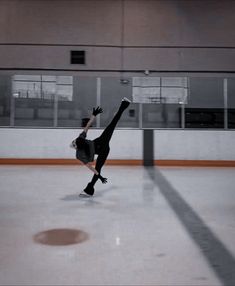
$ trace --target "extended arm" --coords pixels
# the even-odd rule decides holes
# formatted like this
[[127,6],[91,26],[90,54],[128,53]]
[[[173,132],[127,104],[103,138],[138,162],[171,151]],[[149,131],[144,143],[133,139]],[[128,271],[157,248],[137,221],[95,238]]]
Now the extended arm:
[[86,134],[88,131],[88,130],[92,124],[95,119],[95,116],[93,115],[92,114],[84,129],[83,130]]
[[87,133],[89,128],[92,124],[95,119],[95,117],[99,114],[103,112],[103,109],[99,107],[95,108],[93,108],[93,111],[91,116],[85,127],[83,131],[86,133]]

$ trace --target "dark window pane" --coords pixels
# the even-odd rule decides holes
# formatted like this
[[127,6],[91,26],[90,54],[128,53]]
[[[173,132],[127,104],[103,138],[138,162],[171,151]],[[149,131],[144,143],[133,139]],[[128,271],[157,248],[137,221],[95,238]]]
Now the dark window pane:
[[190,78],[190,94],[188,100],[188,102],[185,106],[185,128],[224,128],[224,106],[223,83],[223,78],[200,78],[196,77],[194,78]]
[[11,87],[11,76],[9,76],[1,75],[0,78],[0,126],[9,126],[10,124],[10,111]]
[[229,78],[228,81],[228,128],[235,129],[235,78]]

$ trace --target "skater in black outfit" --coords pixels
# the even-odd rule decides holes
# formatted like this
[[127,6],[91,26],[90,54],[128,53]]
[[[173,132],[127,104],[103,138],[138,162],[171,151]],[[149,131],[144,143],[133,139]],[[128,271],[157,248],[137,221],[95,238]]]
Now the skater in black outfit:
[[[76,158],[83,162],[94,174],[92,179],[80,195],[91,196],[94,194],[94,186],[98,179],[100,179],[102,183],[107,183],[107,178],[101,177],[101,170],[108,156],[110,150],[109,143],[111,139],[114,130],[121,116],[125,109],[129,106],[130,102],[127,98],[124,98],[121,103],[120,107],[114,117],[110,123],[99,137],[91,141],[86,139],[87,132],[92,123],[97,115],[103,112],[102,108],[98,107],[97,108],[93,108],[93,112],[91,117],[83,131],[79,136],[79,137],[72,141],[70,146],[76,149]],[[95,169],[91,164],[94,160],[95,153],[98,155],[96,162]]]

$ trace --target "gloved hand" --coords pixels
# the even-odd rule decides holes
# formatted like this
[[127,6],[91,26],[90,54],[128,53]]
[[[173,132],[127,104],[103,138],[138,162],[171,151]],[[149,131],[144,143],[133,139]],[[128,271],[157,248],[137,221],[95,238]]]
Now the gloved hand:
[[93,108],[93,110],[92,115],[96,116],[104,111],[103,110],[103,109],[98,106],[97,108]]
[[105,184],[107,183],[107,178],[102,177],[99,173],[98,177],[104,185]]

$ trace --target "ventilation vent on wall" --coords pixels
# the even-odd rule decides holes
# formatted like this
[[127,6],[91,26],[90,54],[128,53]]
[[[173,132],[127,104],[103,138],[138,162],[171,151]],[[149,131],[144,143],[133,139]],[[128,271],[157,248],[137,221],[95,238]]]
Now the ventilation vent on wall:
[[70,56],[71,56],[70,59],[70,63],[73,64],[80,64],[84,65],[85,63],[85,51],[79,50],[80,51],[76,50],[78,51],[71,51]]

